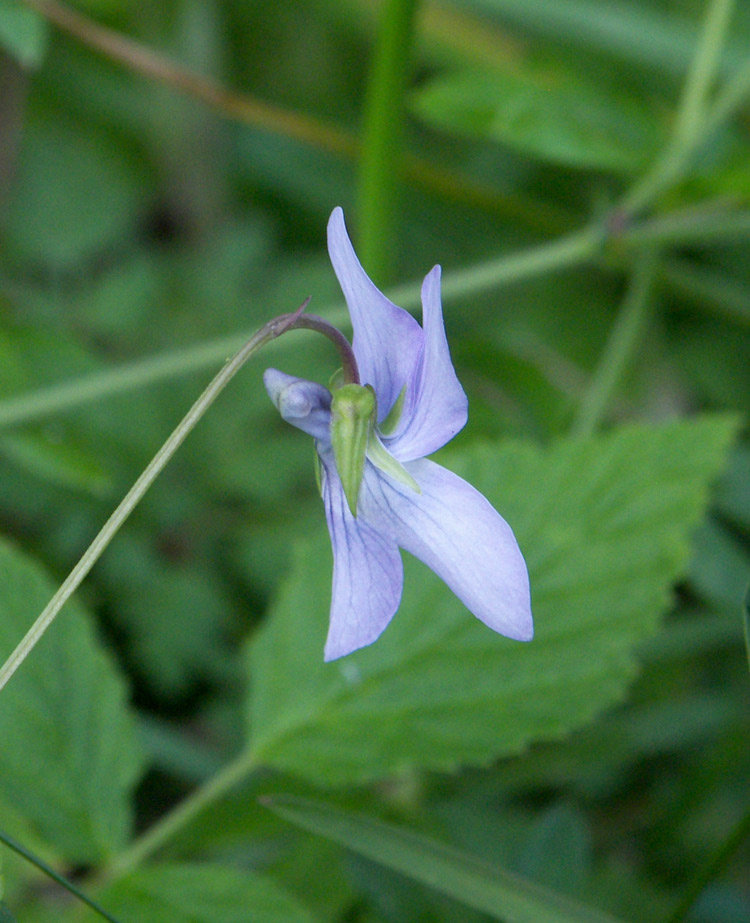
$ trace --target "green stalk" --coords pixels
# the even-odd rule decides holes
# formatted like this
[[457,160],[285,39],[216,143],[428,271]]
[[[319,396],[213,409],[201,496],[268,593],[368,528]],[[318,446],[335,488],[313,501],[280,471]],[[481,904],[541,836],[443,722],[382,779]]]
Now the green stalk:
[[634,265],[630,285],[589,386],[580,404],[572,428],[573,433],[580,436],[587,436],[593,433],[603,418],[607,407],[621,380],[623,374],[639,345],[651,313],[652,300],[651,295],[658,262],[657,251],[650,249],[638,255]]
[[709,96],[720,65],[735,0],[710,0],[707,7],[701,36],[684,83],[673,135],[671,140],[654,166],[628,193],[623,202],[623,209],[630,214],[636,213],[648,206],[664,191],[679,180],[685,171],[691,158],[704,135],[702,127],[706,117]]
[[701,129],[702,137],[705,137],[730,118],[744,103],[750,93],[750,59],[724,85],[717,93]]
[[5,686],[32,650],[62,608],[84,579],[125,521],[186,438],[225,387],[250,357],[264,345],[293,327],[299,320],[304,304],[298,313],[279,316],[262,327],[217,374],[152,460],[97,535],[76,565],[0,670],[0,691]]
[[[248,337],[244,334],[214,340],[195,346],[172,351],[62,383],[42,388],[0,401],[0,429],[28,423],[108,397],[129,392],[210,367],[238,348]],[[592,224],[569,234],[518,253],[507,254],[461,269],[452,270],[443,277],[442,291],[444,303],[454,302],[504,286],[599,260],[608,238],[602,227]],[[625,252],[629,247],[660,244],[686,244],[702,240],[746,237],[750,232],[750,212],[721,209],[709,203],[704,209],[678,212],[647,220],[623,231],[617,238],[617,244]],[[409,310],[419,306],[420,284],[414,281],[386,291],[391,300]],[[324,310],[332,324],[345,325],[348,317],[345,307],[338,304]]]
[[73,884],[46,863],[8,835],[0,830],[0,841],[39,869],[61,886],[68,891],[110,923],[118,923],[117,919],[110,914]]
[[505,255],[464,269],[455,270],[445,276],[442,283],[443,301],[457,301],[503,285],[508,285],[529,278],[537,278],[544,274],[577,266],[593,260],[598,256],[606,241],[605,232],[597,225],[591,224],[580,230],[540,245],[518,254]]
[[733,11],[735,0],[712,0],[707,5],[701,37],[685,81],[675,129],[675,139],[687,144],[698,134],[707,106],[713,83],[719,70],[721,59],[728,33],[728,27]]
[[91,882],[96,887],[113,883],[125,877],[156,853],[210,805],[219,800],[231,790],[247,779],[258,767],[254,754],[249,750],[241,753],[208,781],[197,789],[151,827],[126,850],[122,853]]
[[408,80],[417,5],[417,0],[386,0],[384,7],[368,82],[364,116],[363,147],[358,188],[359,248],[363,264],[378,285],[390,278],[395,249],[393,244],[399,180],[401,171],[404,98]]

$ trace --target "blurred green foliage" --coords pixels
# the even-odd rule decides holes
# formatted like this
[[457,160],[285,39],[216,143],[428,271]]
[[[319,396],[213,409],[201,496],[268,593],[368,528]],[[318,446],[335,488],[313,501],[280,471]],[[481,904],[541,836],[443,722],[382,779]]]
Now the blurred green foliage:
[[[249,365],[202,421],[105,554],[69,609],[0,696],[0,824],[66,873],[139,868],[98,896],[121,920],[480,921],[486,916],[282,820],[257,803],[258,796],[288,793],[317,798],[405,827],[627,920],[664,921],[721,850],[748,810],[750,697],[741,608],[750,578],[750,409],[749,110],[743,97],[635,215],[620,207],[629,190],[670,147],[684,86],[711,4],[696,0],[457,0],[420,4],[407,85],[396,216],[376,242],[395,283],[415,283],[438,261],[446,283],[464,273],[464,293],[444,300],[452,356],[470,400],[470,421],[445,463],[474,477],[522,536],[538,598],[539,642],[523,648],[488,635],[450,595],[409,565],[404,607],[380,644],[337,665],[321,664],[330,571],[309,441],[280,421],[261,385],[266,364],[326,383],[336,364],[329,347],[297,331]],[[0,502],[0,600],[1,661],[51,594],[49,575],[61,581],[224,357],[260,324],[313,296],[311,310],[343,322],[341,298],[324,249],[325,221],[334,205],[344,205],[356,245],[361,225],[356,147],[381,5],[367,0],[301,0],[294,4],[232,0],[73,0],[63,9],[80,15],[60,29],[19,0],[0,0],[0,420]],[[566,439],[626,295],[639,244],[658,248],[648,323],[607,406],[604,435],[582,443]],[[746,840],[723,864],[690,912],[693,923],[750,921],[750,854]],[[79,919],[63,895],[40,887],[39,874],[3,852],[3,913],[34,923]],[[720,93],[748,69],[750,5],[737,3],[708,90]],[[218,778],[217,797],[157,840],[165,865],[132,857],[130,815],[139,836]],[[98,25],[151,51],[159,65],[147,76],[134,45],[97,50]],[[585,226],[597,231],[584,259],[565,256],[566,233]],[[483,269],[503,256],[512,281],[479,282]],[[199,76],[188,93],[175,89],[167,61]],[[720,411],[702,422],[664,423],[699,411]],[[230,91],[206,104],[206,79]],[[505,693],[525,677],[526,695]],[[544,262],[556,240],[563,256]]]

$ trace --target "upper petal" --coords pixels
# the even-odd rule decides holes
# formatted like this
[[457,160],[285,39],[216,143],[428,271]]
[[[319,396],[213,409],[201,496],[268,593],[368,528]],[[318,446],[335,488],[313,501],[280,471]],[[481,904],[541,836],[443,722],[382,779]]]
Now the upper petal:
[[421,360],[407,393],[400,426],[392,437],[386,440],[389,451],[401,461],[408,461],[428,455],[444,445],[464,427],[468,416],[468,401],[453,367],[444,328],[440,292],[440,267],[436,265],[425,278],[422,288],[424,347]]
[[439,576],[474,615],[495,631],[517,640],[530,640],[533,634],[528,573],[525,562],[511,529],[484,496],[457,475],[425,458],[404,465],[421,487],[420,495],[382,475],[365,477],[360,502],[361,512],[385,530],[387,524],[398,544],[421,560]]
[[350,512],[330,450],[321,454],[324,475],[322,489],[327,521],[333,549],[333,579],[329,629],[324,655],[326,662],[341,657],[376,640],[391,620],[400,602],[403,583],[403,571],[400,553],[393,537],[365,521],[361,516],[355,519]]
[[362,384],[372,384],[378,399],[378,420],[384,419],[404,388],[410,381],[419,362],[423,344],[423,333],[418,323],[409,313],[398,307],[383,295],[369,278],[358,260],[347,233],[342,209],[338,206],[331,215],[328,226],[328,243],[329,255],[346,300],[353,326],[352,346],[359,366]]

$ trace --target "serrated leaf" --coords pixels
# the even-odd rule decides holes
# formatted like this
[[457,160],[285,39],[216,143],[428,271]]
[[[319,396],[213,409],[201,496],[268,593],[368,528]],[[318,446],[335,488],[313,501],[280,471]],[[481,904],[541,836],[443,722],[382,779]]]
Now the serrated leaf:
[[[102,894],[101,901],[123,923],[244,923],[252,919],[266,923],[312,923],[313,919],[305,908],[270,880],[255,874],[209,864],[194,865],[174,864],[141,869]],[[98,918],[89,913],[84,919],[93,923]]]
[[519,73],[485,73],[473,71],[437,78],[418,91],[413,101],[414,110],[424,121],[441,130],[501,142],[528,156],[562,165],[628,173],[644,167],[654,155],[663,139],[653,112],[635,97],[600,82],[595,83],[568,69],[541,67],[526,62]]
[[266,804],[283,817],[311,831],[331,839],[371,859],[438,890],[505,923],[617,923],[610,915],[576,903],[563,896],[422,835],[352,812],[346,812],[321,802],[291,797],[274,797],[267,800]]
[[533,741],[560,737],[622,698],[637,668],[636,646],[655,631],[673,583],[687,564],[690,533],[705,505],[708,485],[720,469],[735,426],[725,418],[707,418],[655,427],[633,426],[594,439],[565,441],[546,451],[521,443],[484,445],[449,459],[447,465],[480,489],[513,525],[530,568],[536,639],[526,646],[497,636],[473,618],[438,579],[413,560],[406,561],[405,590],[400,610],[378,643],[330,665],[321,662],[330,595],[330,555],[326,536],[298,551],[296,564],[248,657],[252,681],[250,745],[257,762],[287,770],[319,783],[346,784],[381,777],[415,766],[448,770],[461,763],[480,764],[518,752]]
[[[125,686],[114,663],[99,643],[83,610],[70,602],[0,694],[0,799],[10,801],[18,812],[28,818],[59,855],[73,862],[93,862],[112,855],[127,842],[131,824],[130,794],[141,770],[142,758],[136,740],[134,722],[127,705]],[[38,567],[8,544],[0,542],[0,662],[4,662],[53,593],[53,587]]]
[[49,27],[43,18],[36,12],[22,5],[16,0],[0,0],[0,45],[18,60],[20,64],[26,67],[36,67],[40,65],[46,52],[49,38]]

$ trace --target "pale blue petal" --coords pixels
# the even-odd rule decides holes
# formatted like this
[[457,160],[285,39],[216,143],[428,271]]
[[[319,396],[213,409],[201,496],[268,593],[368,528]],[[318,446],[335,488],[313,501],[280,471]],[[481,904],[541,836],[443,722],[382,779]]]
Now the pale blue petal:
[[272,401],[279,411],[282,418],[315,438],[325,445],[330,443],[330,422],[331,394],[327,389],[317,383],[295,377],[270,367],[265,372],[263,378],[265,387]]
[[378,401],[378,420],[382,421],[391,409],[403,389],[411,380],[420,359],[423,343],[423,333],[415,319],[384,296],[369,278],[358,260],[348,236],[341,208],[335,208],[328,223],[328,243],[329,255],[346,300],[353,324],[353,348],[360,370],[361,383],[373,385]]
[[468,401],[453,367],[444,328],[440,291],[440,267],[436,265],[425,278],[422,288],[424,347],[422,357],[411,384],[407,390],[401,423],[395,434],[385,442],[389,450],[399,461],[409,461],[430,454],[443,446],[459,432],[466,423],[468,415]]
[[330,621],[324,656],[326,661],[334,660],[375,641],[390,622],[400,603],[403,581],[401,557],[395,540],[358,516],[356,520],[351,514],[330,451],[320,455],[323,466],[323,497],[334,558]]
[[426,459],[405,463],[406,469],[420,485],[420,494],[371,469],[366,474],[360,496],[360,515],[388,530],[399,545],[421,560],[442,579],[473,614],[492,629],[515,640],[530,640],[533,634],[528,573],[523,557],[511,529],[483,496],[464,480],[446,469]]

